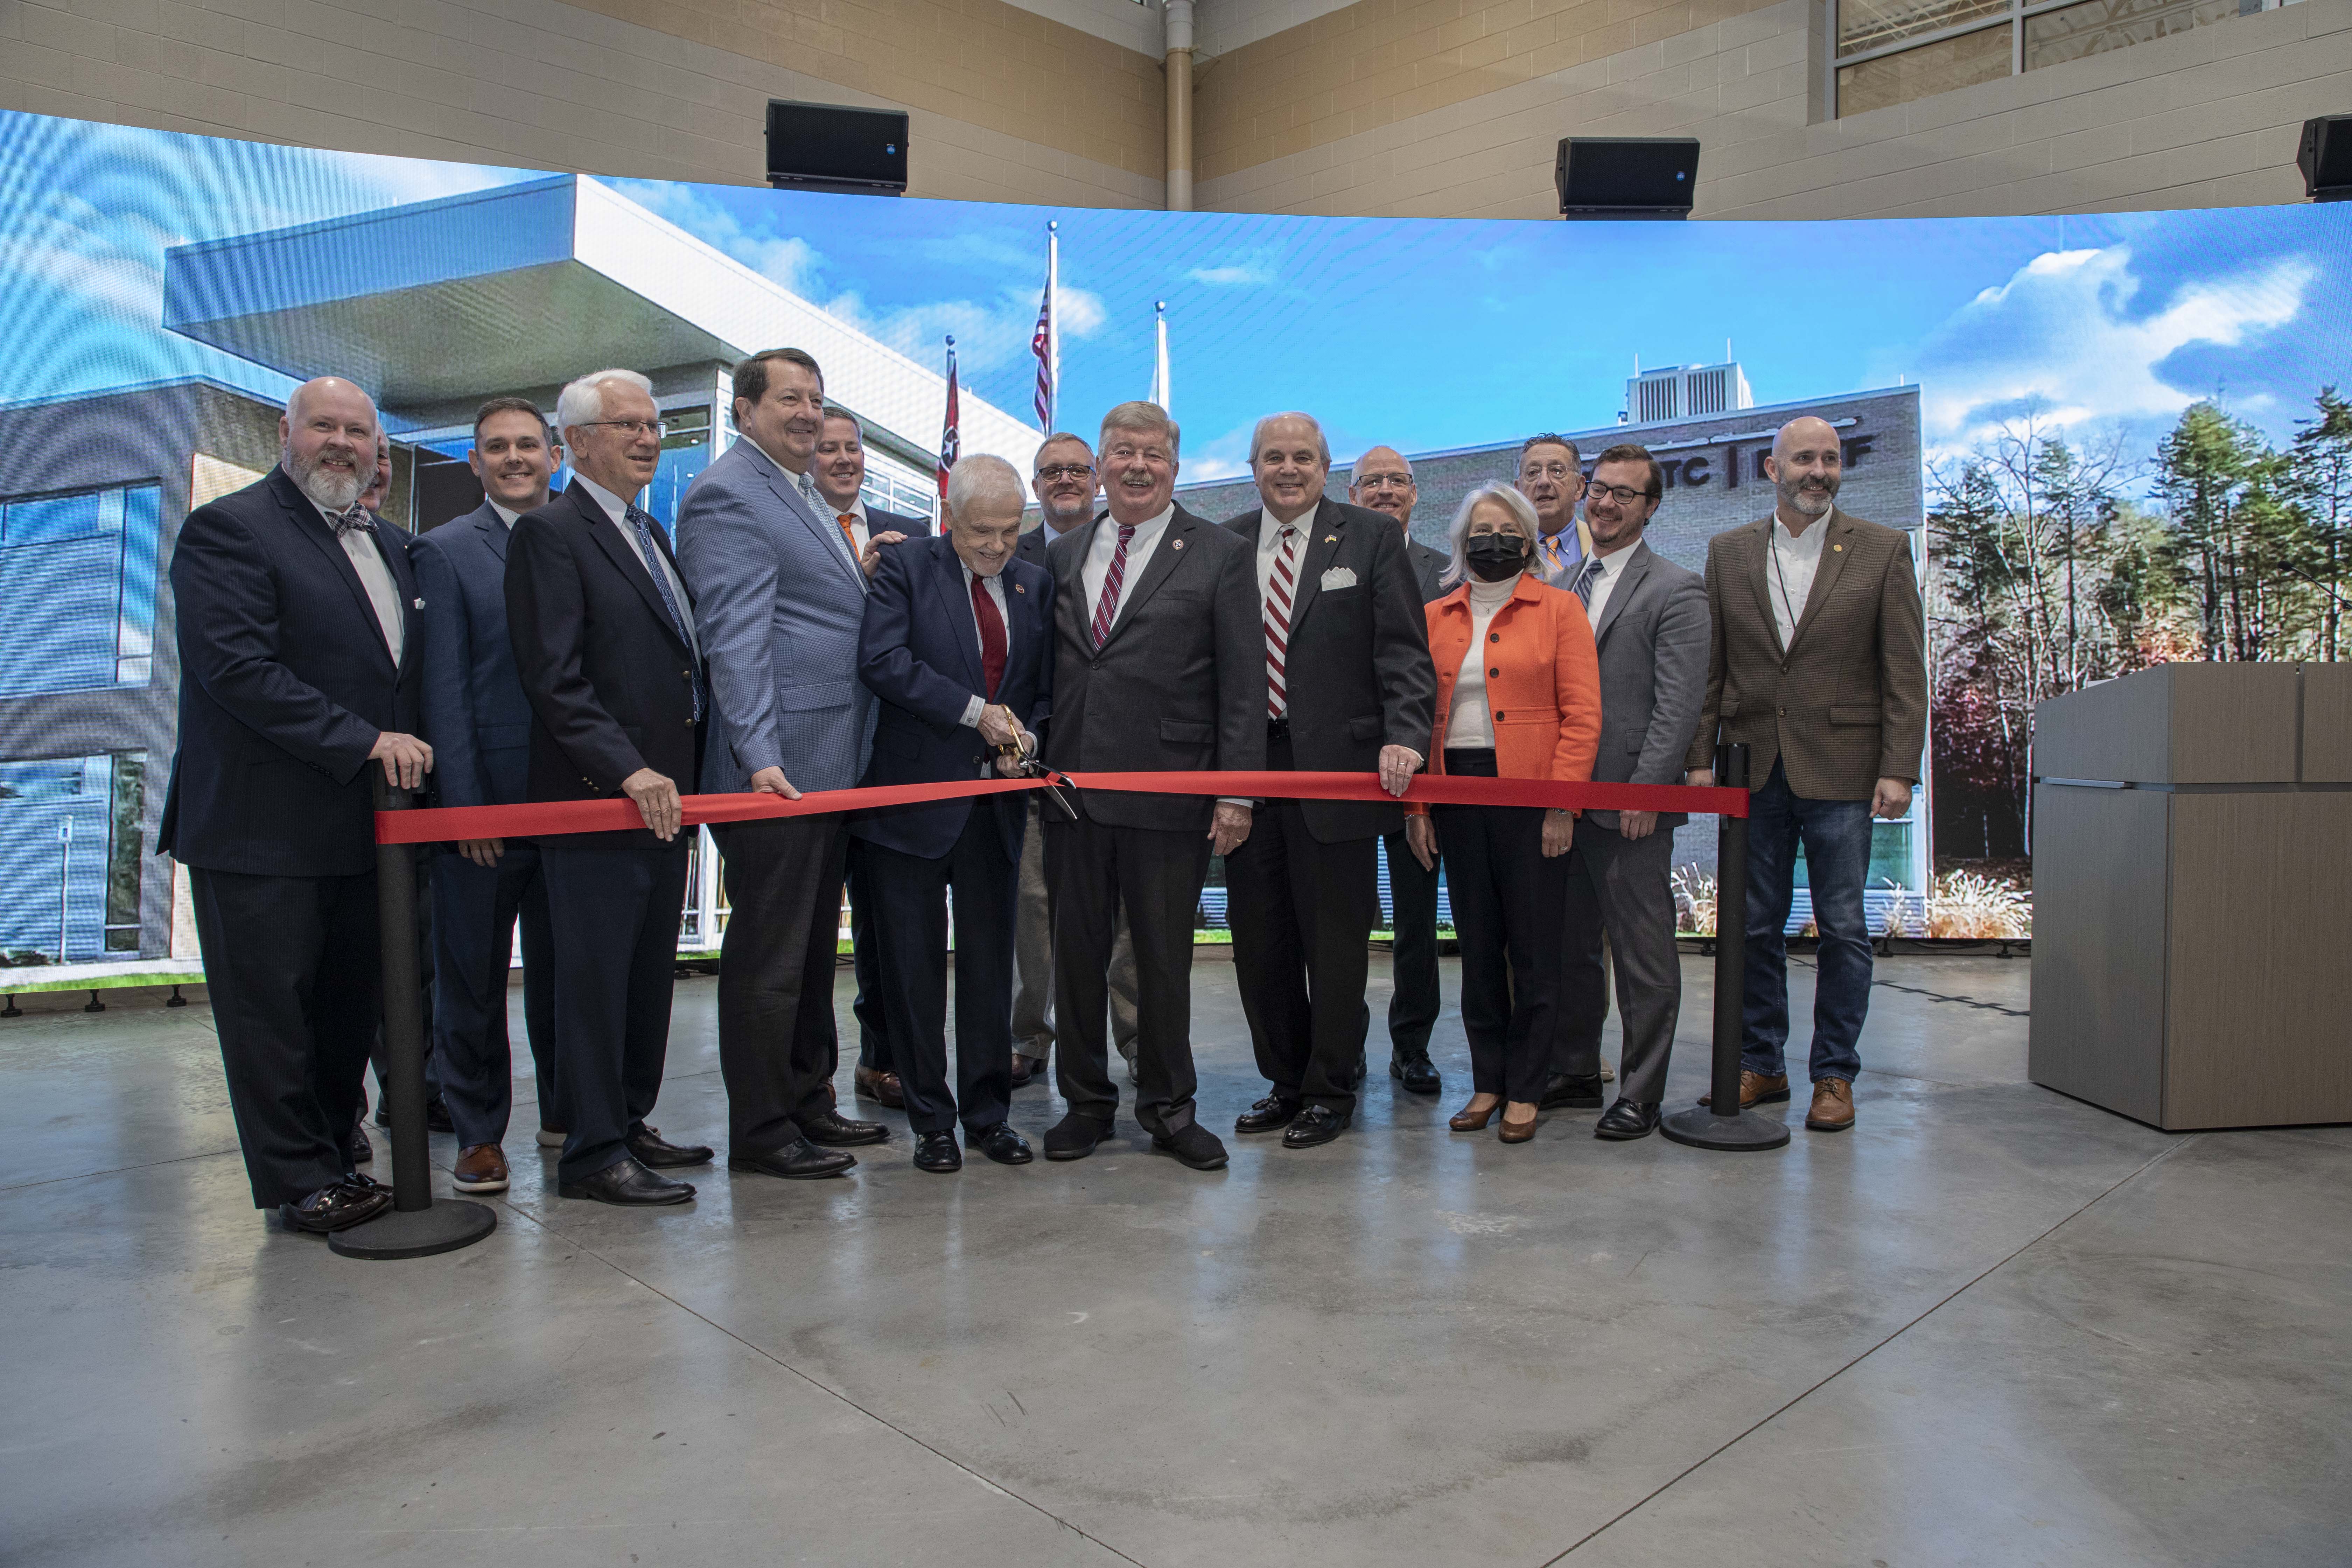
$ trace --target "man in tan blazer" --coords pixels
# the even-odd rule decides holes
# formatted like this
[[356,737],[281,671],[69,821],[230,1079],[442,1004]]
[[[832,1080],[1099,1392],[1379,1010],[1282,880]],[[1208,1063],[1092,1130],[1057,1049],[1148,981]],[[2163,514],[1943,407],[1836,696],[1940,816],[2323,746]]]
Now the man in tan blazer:
[[1783,1052],[1789,1030],[1784,929],[1791,907],[1794,857],[1801,841],[1821,943],[1810,1064],[1813,1092],[1807,1127],[1839,1131],[1853,1123],[1852,1089],[1873,973],[1864,895],[1871,857],[1873,819],[1905,816],[1923,762],[1927,707],[1922,607],[1906,534],[1837,510],[1843,465],[1840,440],[1827,421],[1806,416],[1780,429],[1766,468],[1779,495],[1774,514],[1712,539],[1705,574],[1713,626],[1708,682],[1699,728],[1686,758],[1691,784],[1708,784],[1717,742],[1749,744],[1751,796],[1741,1105],[1789,1100]]

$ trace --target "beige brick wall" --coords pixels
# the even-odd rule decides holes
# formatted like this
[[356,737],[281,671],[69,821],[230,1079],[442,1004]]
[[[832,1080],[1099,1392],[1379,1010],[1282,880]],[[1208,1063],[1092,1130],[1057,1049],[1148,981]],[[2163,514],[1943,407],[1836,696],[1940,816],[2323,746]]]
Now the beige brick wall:
[[[1446,64],[1424,89],[1446,101],[1381,121],[1380,100],[1338,110],[1311,93],[1291,93],[1289,101],[1328,112],[1291,122],[1270,156],[1230,99],[1217,132],[1226,161],[1197,190],[1203,208],[1307,213],[1539,218],[1557,216],[1552,174],[1557,140],[1568,134],[1696,135],[1703,142],[1696,216],[1797,218],[2005,214],[2265,204],[2302,198],[2293,159],[2303,120],[2352,106],[2352,0],[2310,0],[2116,51],[1842,120],[1821,121],[1811,0],[1782,0],[1466,96],[1459,84],[1501,67]],[[1226,56],[1209,84],[1265,81],[1245,56],[1291,37],[1286,34]],[[1328,39],[1305,52],[1322,68],[1363,58]],[[1268,111],[1281,95],[1258,87],[1241,98]],[[1326,134],[1339,112],[1366,119],[1346,134]],[[1338,26],[1358,5],[1293,31]]]
[[774,96],[909,109],[912,195],[974,199],[1151,207],[1161,202],[1161,74],[1154,58],[999,0],[392,0],[349,7],[310,0],[0,0],[0,108],[329,148],[626,176],[761,184],[765,101]]

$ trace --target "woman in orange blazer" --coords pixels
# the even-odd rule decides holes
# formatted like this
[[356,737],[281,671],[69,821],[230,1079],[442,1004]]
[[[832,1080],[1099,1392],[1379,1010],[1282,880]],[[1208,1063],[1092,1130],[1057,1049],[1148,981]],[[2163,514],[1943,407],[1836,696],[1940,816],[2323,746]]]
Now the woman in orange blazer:
[[[1442,581],[1461,585],[1426,606],[1429,644],[1439,681],[1429,772],[1458,775],[1581,782],[1591,778],[1601,720],[1595,643],[1580,599],[1525,570],[1534,558],[1538,525],[1533,507],[1515,489],[1495,484],[1467,496],[1452,523],[1453,561]],[[1440,805],[1409,806],[1408,843],[1425,868],[1442,844],[1462,964],[1461,1015],[1471,1048],[1475,1093],[1450,1124],[1456,1131],[1480,1131],[1501,1107],[1500,1141],[1516,1143],[1532,1139],[1546,1079],[1558,1001],[1574,812],[1566,809]]]

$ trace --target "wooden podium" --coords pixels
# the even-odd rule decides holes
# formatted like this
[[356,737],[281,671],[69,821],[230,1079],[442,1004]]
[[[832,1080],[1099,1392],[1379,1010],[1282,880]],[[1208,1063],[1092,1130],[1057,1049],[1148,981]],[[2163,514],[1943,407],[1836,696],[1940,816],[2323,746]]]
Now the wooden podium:
[[2352,1121],[2352,665],[2173,664],[2137,673],[2040,704],[2034,742],[2032,1009],[2028,1073],[2035,1082],[2167,1130]]

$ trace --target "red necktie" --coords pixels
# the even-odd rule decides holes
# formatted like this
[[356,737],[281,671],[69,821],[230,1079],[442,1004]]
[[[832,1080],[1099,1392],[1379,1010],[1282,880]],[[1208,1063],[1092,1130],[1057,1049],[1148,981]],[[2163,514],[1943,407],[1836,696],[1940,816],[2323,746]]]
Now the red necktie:
[[1090,629],[1091,643],[1098,650],[1107,639],[1116,619],[1130,542],[1137,530],[1137,525],[1119,525],[1115,552],[1108,568]]
[[975,574],[970,578],[973,608],[979,630],[986,699],[995,699],[1006,663],[1007,643],[1003,620],[985,585],[985,579]]

